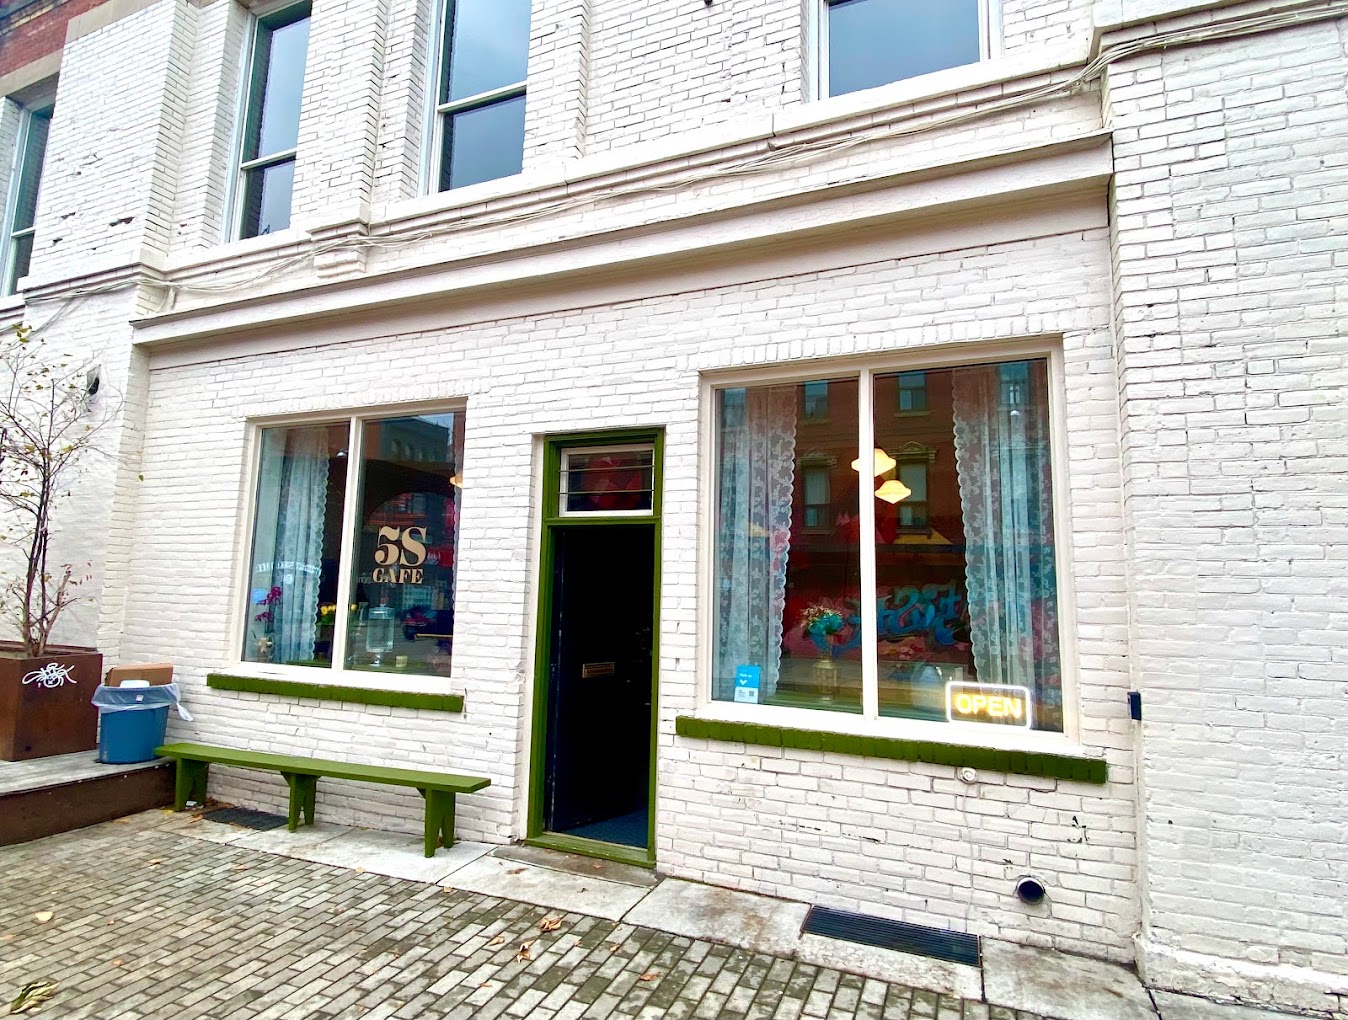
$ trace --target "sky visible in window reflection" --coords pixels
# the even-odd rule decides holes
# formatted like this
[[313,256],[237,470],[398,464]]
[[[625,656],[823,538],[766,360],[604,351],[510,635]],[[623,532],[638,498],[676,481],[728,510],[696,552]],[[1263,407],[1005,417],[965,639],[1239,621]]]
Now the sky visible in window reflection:
[[302,89],[309,31],[309,21],[307,17],[272,31],[258,146],[254,156],[266,156],[295,147],[297,141]]
[[844,0],[828,7],[829,94],[835,96],[978,61],[981,55],[978,0]]
[[527,75],[530,21],[530,0],[450,0],[453,4],[448,93],[442,96],[442,101],[458,100],[524,81]]
[[450,126],[446,134],[447,153],[443,162],[449,172],[441,187],[455,188],[521,173],[525,116],[525,96],[512,99],[450,115]]

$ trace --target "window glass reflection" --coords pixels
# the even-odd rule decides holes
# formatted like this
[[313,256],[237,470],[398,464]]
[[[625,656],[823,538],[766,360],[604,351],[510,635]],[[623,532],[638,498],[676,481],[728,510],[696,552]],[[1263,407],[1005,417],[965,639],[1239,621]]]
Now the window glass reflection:
[[282,230],[289,226],[292,201],[295,161],[291,159],[281,163],[247,171],[244,195],[244,236],[260,236]]
[[309,32],[309,17],[305,17],[270,30],[264,29],[267,39],[263,77],[265,81],[259,129],[254,156],[263,156],[293,148],[297,144],[302,90]]
[[[881,715],[947,721],[947,684],[997,685],[1027,691],[1034,729],[1062,730],[1061,663],[1059,658],[1046,362],[1035,360],[924,372],[924,414],[889,410],[905,406],[900,396],[912,383],[912,373],[875,376],[875,442],[886,458],[875,478],[877,591],[878,690]],[[978,721],[1023,725],[1029,721],[1010,700],[1003,720],[985,716]],[[999,697],[1006,691],[980,689]]]
[[442,162],[442,189],[455,188],[518,174],[522,171],[525,117],[525,96],[520,96],[488,105],[448,114]]
[[246,661],[292,665],[327,665],[331,663],[347,461],[348,426],[344,425],[263,429],[242,659]]
[[828,6],[828,82],[830,95],[839,95],[978,61],[982,54],[977,0],[839,0]]
[[463,413],[450,413],[364,422],[360,506],[352,583],[352,602],[346,661],[351,669],[449,675],[454,631],[454,593],[463,446]]
[[447,102],[467,98],[509,85],[524,82],[527,75],[531,7],[530,0],[451,0],[452,30],[447,33],[446,63],[450,70],[442,87],[441,102]]
[[715,542],[715,665],[712,697],[719,700],[853,712],[861,711],[861,642],[859,558],[858,473],[852,468],[857,446],[857,380],[833,380],[826,385],[831,413],[824,419],[803,415],[807,396],[823,392],[817,383],[721,390],[718,394],[717,472],[719,477]]

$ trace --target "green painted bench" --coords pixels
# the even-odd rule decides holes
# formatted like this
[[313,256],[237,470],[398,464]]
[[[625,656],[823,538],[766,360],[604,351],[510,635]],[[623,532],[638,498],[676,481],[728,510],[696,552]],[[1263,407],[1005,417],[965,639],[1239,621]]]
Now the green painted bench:
[[175,743],[157,747],[156,755],[176,759],[175,810],[183,811],[189,801],[205,804],[209,765],[213,764],[280,772],[289,786],[288,829],[295,832],[302,816],[305,824],[313,825],[317,782],[322,777],[418,788],[425,800],[425,857],[432,857],[441,841],[448,848],[454,844],[455,798],[457,794],[476,792],[490,785],[489,778],[360,764],[190,743]]

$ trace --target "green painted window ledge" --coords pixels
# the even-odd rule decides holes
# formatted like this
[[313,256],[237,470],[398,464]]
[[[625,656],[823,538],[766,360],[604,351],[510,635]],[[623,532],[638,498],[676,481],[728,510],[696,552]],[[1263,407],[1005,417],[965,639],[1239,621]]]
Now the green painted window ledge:
[[354,687],[212,673],[207,675],[207,684],[210,688],[283,696],[455,713],[463,712],[464,700],[460,694],[437,694]]
[[683,716],[676,717],[676,733],[685,737],[777,747],[826,751],[867,757],[922,762],[1101,784],[1107,781],[1106,761],[1049,753],[1003,750],[933,742],[837,733]]

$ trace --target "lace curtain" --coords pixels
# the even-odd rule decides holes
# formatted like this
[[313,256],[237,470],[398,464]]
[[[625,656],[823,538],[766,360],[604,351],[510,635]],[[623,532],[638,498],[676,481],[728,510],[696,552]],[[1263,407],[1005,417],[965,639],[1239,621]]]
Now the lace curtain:
[[793,494],[796,436],[796,393],[793,386],[723,391],[720,439],[720,492],[716,541],[717,591],[717,630],[714,698],[724,701],[733,697],[734,673],[739,665],[757,665],[761,667],[760,696],[766,698],[775,692],[780,671]]
[[[250,626],[254,647],[245,649],[245,657],[281,663],[310,661],[314,658],[329,468],[326,428],[269,429],[265,432],[261,470],[257,535],[254,552],[253,598]],[[269,656],[256,646],[258,639],[272,642]]]
[[968,602],[974,664],[979,682],[1025,686],[1036,694],[1035,728],[1060,729],[1061,690],[1051,492],[1047,389],[1042,366],[1021,362],[955,370],[953,382],[954,438],[966,545]]

